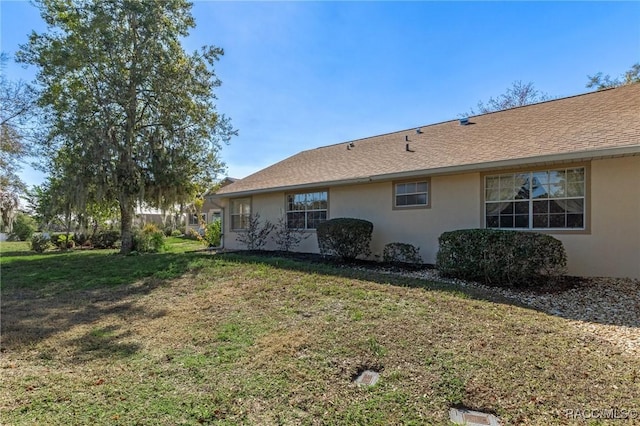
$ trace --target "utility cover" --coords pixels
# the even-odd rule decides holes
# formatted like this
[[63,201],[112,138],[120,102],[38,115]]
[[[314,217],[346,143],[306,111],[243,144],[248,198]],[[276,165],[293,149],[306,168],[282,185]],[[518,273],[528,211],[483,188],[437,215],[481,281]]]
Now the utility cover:
[[361,385],[365,385],[372,386],[378,381],[379,377],[379,373],[376,372],[371,370],[365,370],[356,378],[355,383]]
[[455,424],[471,426],[500,426],[501,424],[495,415],[461,408],[450,408],[450,420]]

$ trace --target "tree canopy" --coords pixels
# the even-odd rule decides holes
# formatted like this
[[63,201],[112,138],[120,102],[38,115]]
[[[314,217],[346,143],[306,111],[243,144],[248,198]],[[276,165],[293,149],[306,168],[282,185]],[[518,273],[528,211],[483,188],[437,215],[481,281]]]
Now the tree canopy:
[[590,80],[586,85],[587,88],[594,88],[599,90],[616,87],[627,84],[637,83],[640,82],[640,63],[634,63],[630,69],[617,78],[613,78],[609,75],[603,76],[602,71],[592,76],[586,76]]
[[121,222],[122,253],[130,252],[132,243],[132,221],[136,203],[143,201],[148,205],[162,207],[190,200],[203,182],[213,181],[223,167],[219,157],[219,149],[235,133],[226,117],[216,111],[214,89],[221,84],[215,73],[214,64],[224,52],[220,47],[206,46],[190,54],[185,52],[180,41],[195,26],[190,3],[184,0],[38,0],[38,5],[49,30],[41,34],[32,31],[28,43],[22,46],[18,56],[21,61],[39,66],[37,79],[41,89],[39,103],[49,112],[50,132],[40,147],[52,158],[50,168],[73,180],[72,188],[79,194],[93,193],[97,199],[118,202]]
[[[28,152],[28,142],[26,138],[26,124],[33,116],[35,112],[35,97],[32,88],[23,81],[12,81],[7,78],[3,71],[0,75],[0,187],[2,191],[22,192],[25,186],[16,173],[20,170],[20,161]],[[4,68],[9,59],[7,53],[0,53],[0,66]]]
[[[30,86],[22,81],[12,81],[7,78],[3,70],[0,74],[0,229],[11,232],[13,220],[19,204],[19,195],[27,188],[18,175],[22,161],[29,152],[28,129],[27,124],[33,117],[35,113],[35,98],[34,93]],[[2,51],[0,55],[0,67],[4,68],[9,59],[8,55]]]
[[509,86],[504,93],[497,96],[496,98],[492,97],[485,103],[482,101],[477,102],[477,111],[471,108],[468,114],[462,115],[470,115],[483,114],[508,109],[545,101],[550,99],[549,95],[536,89],[532,82],[524,83],[518,80],[513,82],[510,88]]

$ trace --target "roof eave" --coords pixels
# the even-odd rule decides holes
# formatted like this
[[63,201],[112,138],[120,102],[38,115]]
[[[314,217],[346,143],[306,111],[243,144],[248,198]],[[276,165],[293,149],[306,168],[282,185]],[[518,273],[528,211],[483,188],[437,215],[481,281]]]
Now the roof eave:
[[215,194],[210,197],[215,198],[227,198],[234,197],[232,198],[275,192],[283,192],[298,190],[317,188],[321,188],[354,184],[368,183],[372,181],[371,177],[357,177],[359,178],[354,178],[342,180],[328,181],[310,183],[295,185],[290,185],[257,189],[251,190]]
[[491,170],[513,168],[534,164],[547,163],[563,163],[581,161],[593,159],[635,155],[640,155],[640,144],[610,148],[595,150],[581,151],[504,160],[442,167],[368,176],[341,180],[308,183],[297,185],[290,185],[216,194],[209,196],[216,199],[241,197],[274,192],[287,192],[307,189],[340,186],[403,179],[418,176],[435,176],[487,171]]

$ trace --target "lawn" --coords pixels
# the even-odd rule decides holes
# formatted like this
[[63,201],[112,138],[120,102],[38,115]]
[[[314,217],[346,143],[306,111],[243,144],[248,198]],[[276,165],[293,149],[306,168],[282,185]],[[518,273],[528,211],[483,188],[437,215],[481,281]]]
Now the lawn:
[[[1,244],[2,324],[0,415],[1,424],[109,424],[120,425],[229,424],[326,424],[330,425],[447,424],[449,406],[458,405],[495,413],[507,424],[588,424],[567,414],[569,410],[619,410],[637,410],[640,399],[640,361],[569,325],[569,321],[511,304],[487,294],[469,294],[461,287],[272,257],[184,251],[200,248],[174,238],[170,252],[126,257],[107,251],[81,251],[36,255],[24,251],[24,243]],[[358,386],[352,380],[365,368],[380,371],[380,381],[374,387]]]

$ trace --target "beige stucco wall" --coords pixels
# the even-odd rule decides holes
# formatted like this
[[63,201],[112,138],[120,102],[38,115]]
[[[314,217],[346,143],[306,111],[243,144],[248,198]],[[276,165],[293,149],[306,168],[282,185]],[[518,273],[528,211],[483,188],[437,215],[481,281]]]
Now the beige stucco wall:
[[[426,209],[393,210],[393,204],[392,182],[372,183],[329,188],[329,217],[355,217],[370,220],[374,225],[372,251],[375,258],[381,259],[384,245],[391,242],[410,243],[420,247],[420,252],[425,262],[434,264],[438,246],[438,237],[443,232],[457,229],[482,227],[481,176],[478,172],[458,175],[431,177],[430,189],[431,207]],[[590,226],[588,232],[576,233],[551,233],[563,242],[568,256],[568,271],[569,275],[627,277],[640,278],[640,157],[626,157],[592,161],[590,166],[589,215]],[[283,215],[285,207],[285,193],[279,193],[252,196],[252,211],[273,222]],[[232,249],[241,248],[235,239],[236,234],[228,230],[229,218],[229,209],[225,207],[225,247]],[[318,252],[316,235],[312,231],[310,238],[303,241],[298,250],[304,252]],[[265,248],[276,249],[275,244],[271,243]],[[223,200],[224,205],[228,207],[228,200]]]
[[[273,223],[277,223],[278,219],[284,215],[285,207],[285,192],[276,192],[278,193],[261,194],[251,196],[251,212],[260,214],[260,221],[268,220]],[[225,229],[224,236],[224,247],[232,250],[245,248],[237,240],[238,232],[230,230],[231,219],[230,216],[230,199],[225,199],[218,202],[218,204],[224,207],[224,225]],[[298,251],[305,252],[318,252],[315,233],[308,233],[312,234],[298,247]],[[271,239],[265,247],[266,250],[276,250],[277,246]]]
[[640,279],[640,156],[592,161],[590,169],[590,232],[583,234],[551,234],[563,242],[568,256],[568,269],[570,275],[593,276],[629,277]]
[[[391,242],[399,242],[410,243],[420,247],[420,252],[425,262],[434,263],[437,250],[437,239],[440,234],[448,230],[473,227],[478,227],[480,218],[480,178],[478,173],[442,177],[431,178],[431,204],[435,207],[423,209],[396,210],[392,208],[393,195],[392,190],[392,182],[388,182],[335,187],[329,189],[329,218],[354,217],[369,220],[374,224],[374,229],[371,248],[374,258],[381,259],[384,245]],[[280,193],[253,195],[252,200],[252,211],[260,214],[261,218],[274,222],[285,213],[285,193]],[[298,250],[302,252],[318,252],[317,239],[314,232],[309,232],[310,236],[300,244]],[[227,230],[225,237],[225,247],[231,249],[241,248],[236,239],[237,233]],[[225,209],[226,224],[230,224],[229,209]],[[276,249],[275,245],[271,242],[266,249]]]
[[330,193],[330,217],[355,217],[371,221],[374,225],[371,250],[374,256],[381,259],[384,245],[393,242],[410,243],[419,247],[424,261],[428,263],[435,263],[439,235],[443,232],[455,229],[478,227],[480,215],[480,178],[478,173],[431,178],[430,193],[432,208],[393,210],[393,188],[391,182],[333,188]]

